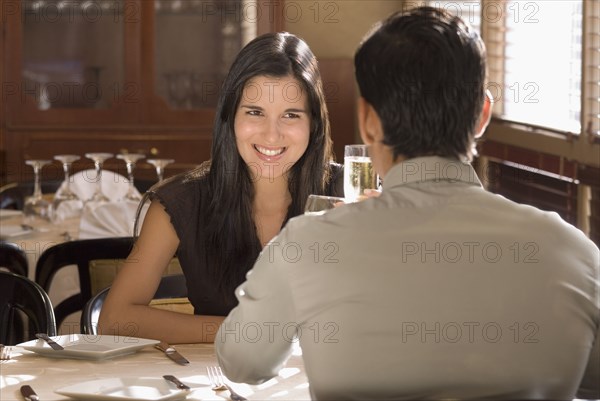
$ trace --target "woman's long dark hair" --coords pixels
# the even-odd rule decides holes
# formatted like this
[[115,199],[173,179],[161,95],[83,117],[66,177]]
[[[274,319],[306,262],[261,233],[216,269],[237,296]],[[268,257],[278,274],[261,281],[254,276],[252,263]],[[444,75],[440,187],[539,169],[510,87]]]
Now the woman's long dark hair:
[[[224,296],[232,294],[235,287],[241,283],[260,253],[261,247],[252,213],[254,190],[251,171],[240,155],[237,148],[234,127],[234,119],[246,83],[256,76],[283,77],[291,76],[300,82],[307,96],[311,122],[309,143],[305,153],[288,171],[288,188],[292,199],[284,224],[289,218],[302,214],[307,197],[311,194],[324,194],[331,178],[330,163],[333,159],[332,143],[330,135],[330,128],[322,81],[315,56],[303,40],[287,32],[265,34],[256,38],[243,48],[234,61],[221,89],[214,123],[210,165],[208,175],[208,192],[210,203],[201,210],[199,223],[207,233],[205,244],[197,244],[205,248],[208,265],[212,272],[219,292]],[[206,169],[209,164],[205,162],[201,169]],[[195,170],[188,174],[199,174]]]
[[305,202],[309,194],[323,194],[330,178],[329,164],[333,157],[328,116],[322,82],[316,58],[305,42],[294,35],[285,32],[265,34],[251,41],[238,55],[225,79],[217,106],[211,154],[211,166],[209,174],[210,205],[204,212],[207,236],[206,250],[209,264],[214,273],[218,288],[228,294],[243,281],[246,273],[253,265],[261,249],[252,211],[254,192],[251,172],[239,153],[236,143],[234,128],[234,118],[246,83],[251,79],[258,76],[281,77],[292,76],[302,84],[308,99],[311,121],[309,144],[306,151],[288,172],[288,186],[292,200],[285,221],[303,212]]

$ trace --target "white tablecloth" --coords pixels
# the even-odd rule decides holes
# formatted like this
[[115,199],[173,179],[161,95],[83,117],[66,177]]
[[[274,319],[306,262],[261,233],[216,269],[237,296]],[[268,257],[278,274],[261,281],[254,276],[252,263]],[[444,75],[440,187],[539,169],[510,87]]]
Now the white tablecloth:
[[[225,391],[217,393],[211,390],[205,367],[217,365],[213,344],[189,344],[174,346],[191,363],[185,366],[178,365],[169,359],[161,352],[151,347],[147,347],[135,354],[102,361],[81,360],[49,358],[25,351],[18,352],[18,348],[13,348],[13,359],[0,362],[1,377],[0,382],[0,399],[4,401],[22,400],[19,390],[21,385],[27,384],[32,386],[42,401],[61,400],[69,400],[69,398],[54,393],[54,389],[90,380],[127,377],[161,377],[168,374],[173,375],[192,388],[192,392],[186,400],[219,400],[228,399],[229,393]],[[310,396],[301,356],[296,353],[276,378],[257,386],[242,384],[232,384],[235,391],[251,400],[309,400]]]

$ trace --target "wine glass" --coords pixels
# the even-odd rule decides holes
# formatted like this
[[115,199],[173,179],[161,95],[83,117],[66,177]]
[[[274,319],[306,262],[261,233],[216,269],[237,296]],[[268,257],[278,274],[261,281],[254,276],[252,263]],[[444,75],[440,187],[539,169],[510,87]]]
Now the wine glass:
[[34,191],[32,196],[28,196],[25,200],[23,211],[23,223],[32,227],[38,227],[46,225],[49,223],[51,210],[51,206],[50,202],[44,199],[42,195],[41,184],[41,171],[43,167],[52,162],[49,160],[26,160],[26,164],[32,166],[34,174]]
[[320,215],[324,214],[328,210],[334,208],[347,202],[344,198],[331,196],[320,195],[310,194],[307,200],[304,211],[304,215]]
[[120,154],[116,156],[117,158],[125,161],[128,175],[129,185],[128,191],[124,198],[125,200],[138,201],[142,200],[139,194],[135,189],[133,171],[137,161],[144,158],[145,156],[144,154],[134,153],[129,153],[125,154]]
[[148,159],[147,162],[155,166],[158,179],[159,182],[163,180],[164,172],[165,167],[169,164],[173,163],[175,161],[172,159]]
[[364,193],[365,189],[378,189],[378,177],[373,167],[371,159],[369,155],[369,149],[368,145],[360,145],[345,145],[344,170],[344,196],[350,202],[355,202],[365,198]]
[[78,223],[72,220],[80,218],[83,207],[83,201],[71,189],[71,165],[81,157],[74,155],[58,155],[53,157],[62,163],[65,174],[65,178],[64,185],[56,193],[52,202],[52,206],[51,221],[59,226],[61,231],[68,233],[70,237],[76,237],[76,233],[69,233],[68,228],[74,227],[78,227]]
[[106,159],[113,157],[113,154],[109,153],[86,153],[85,157],[93,160],[94,162],[96,173],[96,189],[94,195],[87,202],[108,202],[111,200],[103,194],[102,189],[102,174],[103,164]]

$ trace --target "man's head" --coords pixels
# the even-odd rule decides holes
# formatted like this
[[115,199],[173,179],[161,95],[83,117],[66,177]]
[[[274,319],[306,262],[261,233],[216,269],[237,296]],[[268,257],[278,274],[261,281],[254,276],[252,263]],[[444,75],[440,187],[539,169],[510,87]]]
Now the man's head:
[[[471,158],[474,152],[474,138],[482,133],[489,119],[490,103],[485,101],[486,65],[485,46],[477,33],[460,19],[442,10],[426,7],[422,7],[410,11],[397,13],[376,25],[359,46],[355,56],[356,77],[362,97],[359,103],[359,123],[363,140],[367,143],[384,148],[388,151],[385,157],[392,163],[403,159],[429,155],[435,155],[459,159]],[[383,170],[380,165],[377,172],[386,173],[389,166]]]

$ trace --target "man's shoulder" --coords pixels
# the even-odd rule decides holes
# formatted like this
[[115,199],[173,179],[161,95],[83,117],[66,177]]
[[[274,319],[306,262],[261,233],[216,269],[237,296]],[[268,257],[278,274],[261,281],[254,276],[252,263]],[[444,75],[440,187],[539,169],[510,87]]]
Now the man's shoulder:
[[[595,243],[583,233],[584,232],[563,218],[558,212],[543,210],[536,206],[510,200],[501,195],[486,192],[484,196],[490,213],[490,221],[508,225],[515,225],[515,235],[528,235],[533,238],[542,239],[546,242],[556,244],[557,249],[562,249],[566,247],[575,252],[587,252],[597,259],[599,251]],[[480,222],[485,224],[485,219]]]

